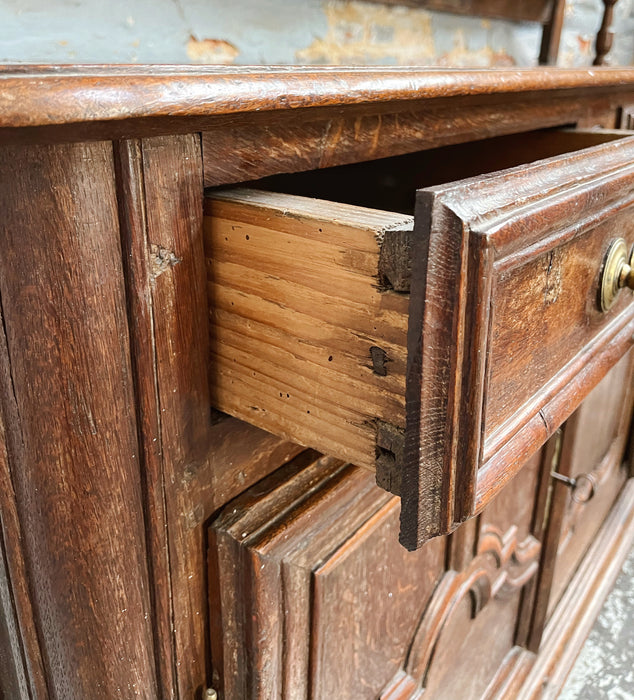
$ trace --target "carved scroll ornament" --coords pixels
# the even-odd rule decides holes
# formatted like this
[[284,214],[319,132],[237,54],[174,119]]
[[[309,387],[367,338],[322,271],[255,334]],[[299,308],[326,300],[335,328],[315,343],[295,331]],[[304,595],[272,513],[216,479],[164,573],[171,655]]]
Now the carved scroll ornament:
[[471,600],[471,615],[474,619],[492,598],[505,598],[525,585],[536,572],[541,548],[540,544],[531,534],[519,543],[517,539],[517,527],[513,526],[503,534],[498,528],[488,525],[481,530],[476,555],[467,568],[459,572],[450,570],[445,573],[438,585],[418,624],[404,664],[387,685],[380,696],[380,700],[416,700],[423,697],[426,679],[441,635],[460,603],[468,596]]

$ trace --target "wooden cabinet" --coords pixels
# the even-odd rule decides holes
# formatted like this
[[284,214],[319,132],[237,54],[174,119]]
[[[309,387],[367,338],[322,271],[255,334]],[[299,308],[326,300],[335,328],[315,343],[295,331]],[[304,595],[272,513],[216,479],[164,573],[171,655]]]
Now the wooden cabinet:
[[[634,480],[630,479],[634,302],[624,289],[608,309],[598,290],[630,282],[634,138],[622,130],[634,98],[634,70],[437,71],[407,68],[19,67],[0,68],[0,236],[0,695],[41,700],[111,698],[256,700],[260,698],[528,698],[558,691],[634,538]],[[607,252],[622,238],[622,260],[609,269]]]
[[557,480],[552,483],[547,542],[545,546],[548,565],[544,572],[544,598],[542,605],[548,615],[554,610],[571,578],[630,475],[629,467],[624,459],[624,448],[630,437],[634,386],[633,371],[633,354],[631,350],[606,376],[592,392],[567,423],[561,435],[559,465],[556,471],[577,481],[574,485]]

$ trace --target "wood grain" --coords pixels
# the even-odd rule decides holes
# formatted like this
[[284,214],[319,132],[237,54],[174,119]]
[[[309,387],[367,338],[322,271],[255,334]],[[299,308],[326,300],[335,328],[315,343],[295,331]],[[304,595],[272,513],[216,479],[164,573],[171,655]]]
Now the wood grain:
[[[0,697],[4,698],[9,697],[28,697],[32,695],[29,688],[29,677],[22,648],[22,642],[16,610],[12,598],[12,587],[8,572],[7,559],[4,542],[0,541],[0,667],[2,671],[0,675]],[[40,649],[36,649],[36,654]]]
[[[616,109],[632,103],[634,74],[628,70],[522,71],[443,71],[384,68],[52,67],[0,67],[0,142],[5,143],[69,143],[74,145],[2,148],[0,159],[4,252],[0,262],[0,431],[0,665],[10,658],[0,686],[7,693],[41,698],[112,697],[127,691],[140,697],[192,697],[206,686],[308,689],[313,695],[376,696],[397,670],[404,669],[420,617],[447,565],[459,573],[493,541],[522,543],[530,532],[536,446],[619,359],[632,338],[632,325],[613,326],[571,364],[568,394],[555,392],[516,441],[504,443],[470,484],[451,483],[444,493],[484,511],[448,541],[437,539],[413,554],[395,547],[398,502],[373,486],[371,474],[307,453],[285,469],[268,497],[263,478],[299,454],[302,447],[235,419],[209,412],[208,286],[201,225],[203,172],[210,185],[388,156],[494,135],[562,124],[616,126]],[[520,593],[502,587],[473,620],[468,597],[461,597],[437,641],[426,681],[431,693],[455,697],[460,679],[473,678],[471,693],[515,691],[535,657],[512,646]],[[605,590],[598,571],[613,556],[620,562],[631,532],[631,491],[629,487],[589,554],[572,585],[573,597],[565,593],[545,636],[545,653],[569,663]],[[248,509],[232,521],[233,532],[211,534],[211,597],[206,572],[206,530],[217,510],[249,488]],[[604,170],[616,184],[594,192],[619,208],[626,183],[607,160],[596,167],[577,159],[574,167],[592,179]],[[228,638],[225,622],[237,614],[245,637]],[[227,681],[232,649],[247,662]],[[275,605],[289,580],[293,594],[285,607]],[[539,660],[533,680],[553,671],[551,663]],[[280,634],[269,636],[266,624],[287,624]],[[485,505],[516,474],[513,486]],[[256,591],[257,596],[235,600],[239,591]],[[217,552],[235,568],[214,564]],[[613,218],[630,235],[624,214]],[[264,612],[254,621],[245,614],[250,608]],[[298,654],[283,660],[285,643]],[[296,479],[305,469],[313,475],[306,483]],[[196,131],[206,131],[202,155]],[[499,438],[503,406],[495,413]],[[578,199],[589,212],[597,201]],[[114,165],[109,139],[116,137]],[[371,367],[384,366],[378,352]],[[243,545],[241,524],[250,532]],[[554,669],[555,686],[564,671]]]
[[539,58],[540,65],[556,65],[559,51],[561,33],[563,26],[565,6],[565,0],[554,0],[549,4],[551,5],[548,20],[543,29]]
[[156,635],[163,697],[190,697],[206,683],[203,619],[192,610],[187,579],[189,571],[181,544],[182,524],[178,488],[185,474],[207,460],[210,424],[209,401],[206,385],[206,356],[205,307],[201,227],[202,190],[199,141],[192,135],[159,138],[118,144],[118,154],[125,257],[127,261],[129,312],[134,348],[140,432],[143,455],[155,604],[157,611]]
[[[591,545],[627,477],[627,467],[623,462],[624,453],[630,430],[632,406],[632,357],[630,352],[611,370],[564,425],[560,435],[552,439],[545,451],[553,454],[544,472],[541,490],[548,485],[549,495],[536,504],[536,520],[547,526],[540,536],[544,542],[539,573],[533,590],[527,590],[534,601],[526,601],[518,630],[518,643],[534,652],[538,652],[545,626],[557,605],[576,568]],[[583,474],[590,474],[595,478],[596,492],[593,498],[584,504],[572,501],[570,489],[560,482],[550,478],[550,471],[573,477]],[[551,446],[554,439],[560,444]]]
[[[438,538],[412,554],[392,545],[398,529],[398,501],[374,486],[369,473],[308,451],[227,505],[212,523],[209,535],[210,592],[213,661],[219,690],[227,700],[238,698],[298,698],[338,696],[344,700],[420,697],[423,688],[433,698],[479,698],[512,645],[520,589],[534,574],[540,545],[531,534],[532,503],[523,496],[535,489],[540,459],[535,457],[508,491],[477,520],[467,525],[474,545],[459,568],[446,570],[448,539]],[[496,621],[495,641],[489,633],[492,620]],[[482,655],[482,643],[487,639],[487,655]]]
[[[571,91],[543,95],[539,93],[494,95],[479,94],[468,97],[437,98],[421,102],[377,104],[344,110],[323,108],[285,114],[258,113],[245,118],[238,115],[203,132],[203,155],[206,186],[240,182],[279,173],[303,171],[374,159],[503,135],[575,123],[583,127],[615,128],[617,110],[625,98],[617,92],[601,95]],[[267,152],[267,158],[260,157],[263,150]]]
[[634,89],[634,74],[629,69],[497,69],[493,70],[415,69],[408,67],[330,67],[296,66],[257,67],[209,66],[95,66],[5,65],[0,68],[0,127],[28,127],[82,122],[107,123],[133,119],[168,118],[173,121],[185,117],[272,110],[283,111],[307,107],[380,103],[447,97],[544,91],[554,96],[554,91],[589,88],[590,92],[606,88],[630,90]]
[[205,268],[202,247],[202,195],[200,145],[196,135],[125,142],[117,144],[120,206],[128,287],[128,308],[132,338],[141,443],[143,447],[144,479],[156,613],[155,631],[163,697],[192,697],[210,682],[203,523],[220,505],[297,453],[300,448],[228,417],[212,419],[209,406]]
[[597,34],[595,44],[596,54],[592,65],[600,66],[608,63],[607,56],[612,46],[614,35],[614,30],[612,26],[614,15],[614,10],[617,0],[603,0],[604,10],[601,25]]
[[[455,147],[428,152],[417,159],[389,159],[366,170],[339,168],[332,174],[269,178],[263,186],[280,186],[320,195],[320,188],[344,201],[389,199],[365,183],[390,181],[397,201],[401,186],[413,188],[430,171],[440,179],[536,157],[599,144],[591,149],[508,171],[430,189],[427,200],[419,200],[417,250],[401,246],[409,281],[412,255],[419,272],[409,302],[408,390],[412,399],[405,435],[418,466],[405,465],[410,480],[404,499],[404,528],[419,511],[430,525],[424,538],[445,532],[483,508],[562,422],[632,343],[632,308],[625,293],[611,314],[602,314],[595,303],[602,261],[611,239],[628,231],[631,174],[628,163],[631,140],[615,143],[622,131],[564,131],[498,139],[503,156],[484,156],[488,145]],[[277,434],[372,469],[376,455],[376,425],[385,421],[402,430],[406,298],[380,291],[380,260],[388,230],[402,228],[406,218],[352,206],[247,189],[217,192],[207,199],[206,237],[214,371],[210,379],[215,406]],[[398,491],[397,480],[383,467],[378,481]],[[419,419],[425,424],[424,442],[416,442]],[[522,206],[515,212],[516,194]],[[415,398],[420,386],[425,397]]]
[[[340,698],[376,697],[376,691],[396,668],[397,659],[405,653],[412,626],[411,609],[422,611],[442,567],[443,543],[439,540],[414,556],[391,545],[398,527],[397,500],[376,487],[370,474],[330,458],[317,459],[315,455],[292,464],[225,508],[210,530],[210,559],[211,603],[219,622],[212,627],[214,662],[225,698],[326,697],[335,691]],[[354,646],[349,644],[351,626],[357,630]],[[378,557],[368,556],[371,549]]]
[[51,698],[114,697],[124,686],[142,698],[156,698],[145,539],[133,399],[112,150],[108,143],[30,148],[3,148],[0,153],[0,198],[4,215],[0,229],[5,251],[0,261],[0,291],[9,364],[3,368],[2,400],[9,460],[29,581],[29,590]]
[[[533,503],[533,520],[531,530],[534,537],[542,544],[539,568],[536,575],[523,589],[515,640],[516,646],[537,651],[543,629],[544,614],[540,613],[543,603],[543,591],[549,588],[557,548],[551,545],[552,533],[558,526],[555,521],[562,509],[557,510],[555,502],[561,495],[553,491],[554,481],[550,474],[561,469],[561,449],[564,435],[574,420],[574,414],[547,442],[541,451],[541,464],[537,487]],[[509,667],[509,674],[515,675]],[[539,625],[534,621],[539,618]]]
[[[518,21],[546,22],[551,0],[525,0],[521,2],[514,0],[460,0],[380,0],[383,4],[405,5],[424,8],[429,10],[486,17],[492,17]],[[379,0],[370,0],[375,2]]]
[[[412,217],[252,190],[219,191],[205,201],[205,237],[209,291],[212,367],[210,378],[212,403],[218,408],[282,436],[338,456],[370,469],[374,469],[377,419],[404,427],[404,343],[407,321],[407,296],[381,290],[381,252],[383,240],[413,226]],[[386,354],[379,373],[372,359],[372,348],[378,348]]]
[[[17,421],[14,402],[2,399],[0,403],[0,522],[1,526],[0,555],[0,614],[5,620],[5,636],[1,643],[2,668],[6,670],[0,683],[0,688],[8,698],[24,696],[37,699],[48,697],[46,676],[30,592],[22,532],[7,449],[6,423],[12,424]],[[0,391],[11,386],[10,365],[6,342],[6,336],[3,332],[0,336]]]
[[540,653],[536,658],[532,656],[533,666],[520,693],[516,696],[518,700],[535,700],[543,697],[545,691],[554,698],[558,695],[588,635],[606,597],[610,591],[634,542],[634,480],[630,479],[626,484],[620,496],[576,572],[545,630]]
[[[609,129],[553,128],[508,135],[425,150],[414,153],[347,165],[324,168],[311,171],[276,175],[260,179],[249,185],[272,192],[277,192],[414,215],[416,190],[514,167],[537,160],[573,152],[625,137],[623,129]],[[411,279],[411,265],[406,283],[395,290],[409,292]],[[400,257],[411,256],[411,236],[406,250],[400,250]],[[384,241],[382,252],[389,241]]]
[[[161,697],[175,698],[177,662],[172,642],[173,617],[165,503],[165,468],[162,457],[162,445],[160,399],[157,382],[154,311],[152,292],[156,274],[148,237],[142,141],[121,141],[114,145],[120,223],[131,341],[138,427],[148,542],[148,564],[151,576],[153,609],[153,628]],[[155,174],[148,172],[148,179]]]
[[[595,493],[590,501],[583,503],[574,502],[570,488],[556,484],[554,489],[566,491],[565,505],[562,510],[562,523],[557,535],[557,556],[549,593],[548,608],[552,611],[620,492],[628,476],[627,466],[622,462],[631,424],[634,386],[634,353],[630,352],[611,370],[591,393],[577,411],[574,434],[568,436],[568,442],[563,445],[562,460],[568,460],[571,477],[588,474],[594,478],[596,484]],[[570,457],[566,453],[567,449],[571,451]]]

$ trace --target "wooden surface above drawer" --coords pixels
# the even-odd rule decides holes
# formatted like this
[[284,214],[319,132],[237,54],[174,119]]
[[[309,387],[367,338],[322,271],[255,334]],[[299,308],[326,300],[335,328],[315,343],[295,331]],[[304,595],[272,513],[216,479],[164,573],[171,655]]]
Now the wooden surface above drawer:
[[[630,137],[508,170],[419,191],[414,234],[409,216],[267,192],[243,190],[220,192],[207,199],[205,217],[212,341],[211,392],[218,407],[268,430],[369,468],[376,464],[378,483],[402,496],[402,542],[411,549],[433,536],[449,531],[485,506],[566,418],[634,342],[634,306],[630,291],[623,291],[609,312],[600,311],[598,292],[603,263],[611,242],[619,237],[634,245],[634,139]],[[588,136],[573,133],[561,137],[571,143]],[[389,276],[401,280],[400,293],[391,286]]]

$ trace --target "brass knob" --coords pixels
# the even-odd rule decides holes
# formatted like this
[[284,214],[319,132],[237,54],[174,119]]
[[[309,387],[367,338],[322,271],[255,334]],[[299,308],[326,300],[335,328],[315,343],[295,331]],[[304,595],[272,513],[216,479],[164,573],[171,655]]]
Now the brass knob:
[[603,268],[601,280],[600,299],[601,309],[606,312],[614,303],[621,288],[628,288],[634,290],[634,248],[628,259],[628,250],[624,239],[620,238],[612,243],[608,251]]

